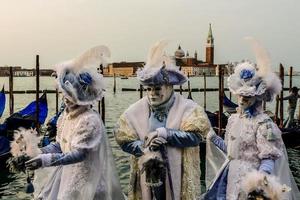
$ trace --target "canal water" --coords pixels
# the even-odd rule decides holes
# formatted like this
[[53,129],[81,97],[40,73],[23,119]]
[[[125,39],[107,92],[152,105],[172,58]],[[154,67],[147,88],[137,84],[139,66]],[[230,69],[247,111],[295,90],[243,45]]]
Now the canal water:
[[[135,78],[123,79],[117,78],[117,90],[115,94],[113,94],[113,78],[105,78],[107,89],[105,98],[106,112],[106,119],[105,123],[116,163],[123,191],[127,194],[127,189],[129,181],[129,154],[123,152],[116,143],[112,134],[112,132],[114,125],[124,110],[131,104],[135,102],[139,99],[139,92],[122,92],[120,88],[138,88],[138,82]],[[15,199],[31,199],[31,196],[24,192],[26,184],[26,174],[12,174],[5,170],[0,172],[0,199],[14,200]],[[300,150],[288,149],[290,167],[296,179],[298,186],[300,186]],[[14,80],[14,90],[22,90],[35,89],[35,77],[16,77]],[[35,94],[15,94],[14,97],[15,105],[14,109],[16,111],[22,108],[35,99]],[[212,111],[216,111],[218,108],[218,92],[207,92],[207,110]],[[40,88],[52,90],[55,89],[55,82],[54,78],[48,77],[41,77],[40,82]],[[52,117],[55,113],[55,94],[47,94],[49,112],[48,115],[48,119]],[[191,77],[191,88],[203,88],[203,77]],[[207,77],[207,88],[218,88],[218,77]],[[192,95],[194,101],[203,106],[203,93],[199,92],[193,92]],[[4,77],[0,77],[0,86],[5,85],[5,89],[8,90],[8,78]],[[9,114],[8,104],[7,102],[4,115],[0,120],[0,124]],[[294,77],[293,81],[294,85],[300,86],[300,77]],[[273,104],[267,104],[267,109],[274,112],[275,105]],[[187,83],[182,87],[187,89]],[[187,97],[187,92],[182,94]],[[287,104],[285,101],[285,108],[287,108]],[[229,94],[227,91],[227,95],[229,98]],[[284,95],[288,95],[286,91]]]

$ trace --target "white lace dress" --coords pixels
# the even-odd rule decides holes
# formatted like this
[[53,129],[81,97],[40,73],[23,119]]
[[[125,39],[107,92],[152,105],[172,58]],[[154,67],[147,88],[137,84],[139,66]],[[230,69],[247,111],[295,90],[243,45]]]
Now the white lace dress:
[[266,114],[259,114],[253,117],[248,118],[239,114],[233,114],[229,119],[226,130],[225,138],[225,142],[227,146],[227,151],[230,161],[226,197],[229,200],[246,199],[241,189],[241,182],[246,173],[259,168],[262,159],[273,159],[275,160],[281,156],[283,151],[282,150],[283,145],[281,137],[281,133],[277,126],[274,124]]
[[39,199],[45,199],[50,200],[54,199],[61,200],[80,200],[91,199],[104,200],[123,199],[123,195],[120,186],[119,181],[115,167],[112,153],[109,145],[107,136],[105,132],[105,128],[99,115],[99,114],[87,106],[68,112],[64,112],[58,121],[57,134],[56,140],[60,145],[62,152],[65,153],[78,149],[83,149],[89,152],[83,161],[77,163],[66,165],[61,165],[53,168],[53,172],[45,171],[49,168],[40,169],[45,173],[40,172],[40,177],[37,182],[37,184],[46,183],[41,187],[41,191],[38,195]]

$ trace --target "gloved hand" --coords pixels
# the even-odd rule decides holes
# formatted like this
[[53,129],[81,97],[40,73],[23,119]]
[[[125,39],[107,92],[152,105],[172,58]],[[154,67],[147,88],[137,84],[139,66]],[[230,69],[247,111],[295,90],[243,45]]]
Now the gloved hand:
[[154,146],[159,144],[159,145],[168,143],[167,142],[167,132],[166,128],[162,127],[159,128],[157,128],[156,131],[155,131],[148,133],[148,134],[145,138],[145,147],[146,147],[150,146],[153,140],[157,138],[161,138],[156,140]]
[[25,167],[30,170],[35,170],[41,167],[42,167],[42,159],[38,156],[26,162],[25,163]]
[[52,155],[53,154],[41,154],[32,159],[26,162],[25,163],[26,168],[30,170],[35,170],[41,167],[46,167],[51,165]]
[[149,147],[153,139],[157,138],[158,136],[158,132],[156,131],[154,131],[149,133],[145,136],[144,141],[145,141],[144,144],[145,147]]
[[158,138],[154,138],[151,142],[149,146],[149,147],[151,151],[155,151],[159,149],[161,145],[163,145],[167,143],[167,140],[162,137],[156,137]]

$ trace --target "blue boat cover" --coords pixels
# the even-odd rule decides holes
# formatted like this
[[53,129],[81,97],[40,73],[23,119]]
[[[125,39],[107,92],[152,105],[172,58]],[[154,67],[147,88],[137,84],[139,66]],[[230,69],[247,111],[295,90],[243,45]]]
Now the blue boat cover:
[[[47,117],[48,112],[48,108],[47,103],[46,93],[45,93],[40,97],[39,102],[39,123],[43,125]],[[36,112],[36,101],[34,101],[30,103],[30,104],[20,111],[18,113],[22,115],[22,117],[35,116]]]
[[223,105],[230,108],[236,108],[239,106],[233,102],[229,99],[228,98],[225,94],[224,92],[223,99]]
[[5,108],[6,98],[4,91],[4,85],[0,93],[0,117],[1,117],[3,113]]
[[10,151],[10,142],[6,137],[2,136],[0,136],[0,156],[4,154],[5,154]]

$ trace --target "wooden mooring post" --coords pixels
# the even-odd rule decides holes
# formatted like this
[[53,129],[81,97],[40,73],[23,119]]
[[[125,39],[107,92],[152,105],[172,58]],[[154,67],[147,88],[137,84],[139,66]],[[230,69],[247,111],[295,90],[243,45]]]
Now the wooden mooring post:
[[222,133],[222,121],[223,105],[224,88],[223,75],[223,69],[220,65],[219,68],[219,97],[219,104],[218,121],[218,135],[221,135]]
[[39,82],[39,55],[36,55],[36,130],[38,134],[40,129],[39,118],[39,112],[40,114],[39,105],[39,85],[40,87]]
[[9,74],[9,106],[10,114],[11,116],[14,112],[14,103],[13,88],[13,69],[11,66],[9,69],[10,73]]
[[283,111],[284,113],[283,104],[283,96],[284,80],[284,67],[280,62],[279,73],[282,84],[282,89],[280,93],[280,120],[279,127],[282,128],[283,128],[283,113],[284,115]]
[[206,73],[203,73],[204,83],[204,87],[203,85],[204,89],[204,92],[203,90],[204,94],[203,96],[204,100],[204,105],[203,106],[205,111],[206,109]]
[[139,88],[140,94],[140,99],[143,98],[143,87],[140,83],[140,90]]
[[[57,116],[59,111],[58,110],[58,105],[59,101],[58,103],[59,99],[59,92],[57,87],[55,90],[55,95],[56,105],[55,103],[56,107],[56,114]],[[56,75],[56,77],[57,77],[57,76]]]
[[[105,123],[105,99],[104,96],[100,102],[99,100],[98,107],[98,111],[101,115],[104,125]],[[103,66],[104,65],[100,64],[99,70],[102,75],[104,74]]]
[[114,95],[116,92],[116,74],[114,72],[113,77],[114,79],[113,90]]
[[293,68],[292,65],[289,69],[289,89],[291,92],[291,88],[293,87],[292,81],[293,73]]
[[186,98],[193,100],[191,90],[189,76],[189,72],[188,75],[188,97]]

